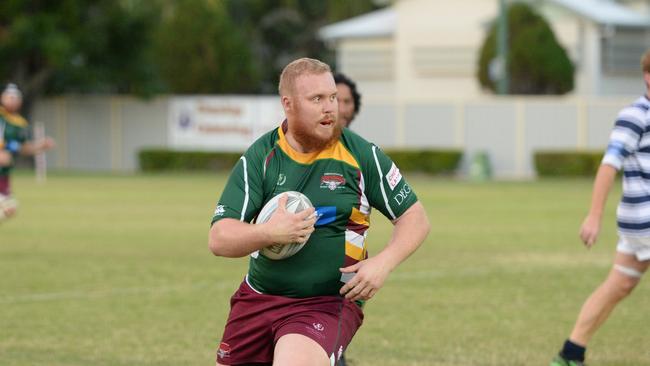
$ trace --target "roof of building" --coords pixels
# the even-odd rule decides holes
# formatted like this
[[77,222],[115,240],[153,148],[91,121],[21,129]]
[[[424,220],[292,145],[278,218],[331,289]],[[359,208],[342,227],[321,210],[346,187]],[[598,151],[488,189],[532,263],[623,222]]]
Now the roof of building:
[[650,27],[650,14],[642,14],[611,0],[548,0],[594,22],[601,24],[620,26],[639,27]]
[[[578,15],[597,23],[607,25],[650,28],[650,14],[642,14],[611,0],[547,0],[552,3],[562,7]],[[320,29],[319,38],[326,40],[336,40],[342,38],[360,38],[389,37],[394,34],[397,22],[397,13],[393,7],[383,9],[331,24]]]
[[395,30],[397,17],[394,9],[391,7],[368,13],[329,25],[324,27],[319,30],[319,37],[326,40],[335,40],[341,38],[350,38],[381,37],[392,36]]

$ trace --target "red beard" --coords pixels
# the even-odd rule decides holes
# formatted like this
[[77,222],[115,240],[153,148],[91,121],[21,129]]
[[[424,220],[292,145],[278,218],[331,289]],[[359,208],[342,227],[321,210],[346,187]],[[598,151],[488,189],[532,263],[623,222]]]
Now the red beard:
[[311,152],[324,150],[338,141],[342,133],[342,127],[338,121],[334,121],[333,132],[330,138],[322,138],[314,133],[312,128],[303,124],[297,123],[291,127],[291,131],[296,141],[307,151]]

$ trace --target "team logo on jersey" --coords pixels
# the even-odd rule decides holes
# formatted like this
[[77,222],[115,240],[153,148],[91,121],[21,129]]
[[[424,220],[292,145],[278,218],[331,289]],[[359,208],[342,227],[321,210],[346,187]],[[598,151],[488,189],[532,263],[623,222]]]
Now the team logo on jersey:
[[333,191],[339,188],[343,188],[346,181],[342,174],[334,173],[326,173],[321,177],[320,188],[326,188]]
[[229,358],[230,356],[231,348],[229,344],[222,342],[221,341],[219,348],[217,352],[219,358],[223,359],[225,358]]
[[282,173],[281,172],[278,176],[278,179],[276,185],[279,186],[283,186],[286,181],[286,175]]
[[393,163],[390,170],[389,171],[386,175],[386,177],[388,184],[392,191],[393,190],[394,190],[397,185],[401,180],[402,176],[399,170],[395,164]]
[[217,216],[223,216],[225,212],[225,206],[223,205],[217,205],[216,210],[215,208],[214,215]]
[[315,329],[318,331],[322,331],[321,332],[324,330],[324,326],[320,323],[314,323],[312,324],[314,328]]

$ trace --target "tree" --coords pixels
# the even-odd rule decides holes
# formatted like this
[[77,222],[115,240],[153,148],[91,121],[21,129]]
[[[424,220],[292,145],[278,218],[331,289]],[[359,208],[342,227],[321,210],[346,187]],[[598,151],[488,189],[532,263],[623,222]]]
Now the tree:
[[60,1],[36,0],[7,0],[0,3],[0,80],[17,82],[28,97],[69,92],[96,92],[129,93],[148,95],[160,90],[155,70],[151,69],[151,57],[147,47],[157,15],[147,4],[136,0],[125,2],[109,0],[64,0]]
[[156,61],[168,90],[175,93],[250,93],[256,91],[259,80],[259,72],[254,63],[250,42],[241,31],[241,25],[232,21],[222,0],[180,0],[173,2],[163,2],[163,20],[156,34],[155,46]]
[[[565,50],[558,42],[548,23],[529,6],[522,3],[517,3],[510,6],[507,11],[509,36],[508,43],[509,50],[508,59],[508,70],[510,78],[509,89],[509,94],[563,94],[571,91],[574,86],[574,67]],[[496,81],[491,79],[489,70],[491,61],[496,57],[496,45],[498,22],[494,21],[480,51],[478,77],[481,85],[493,91],[496,89]]]
[[264,93],[276,93],[279,74],[287,63],[299,57],[311,57],[320,59],[331,64],[334,59],[334,55],[317,37],[318,30],[326,24],[362,14],[380,8],[371,0],[336,0],[324,1],[302,0],[226,0],[227,8],[235,23],[244,29],[256,62],[256,67],[260,72],[260,81],[257,91]]
[[1,0],[0,8],[0,82],[17,82],[30,99],[34,97],[74,92],[81,93],[127,93],[147,96],[162,92],[179,93],[275,93],[280,72],[287,62],[299,57],[313,57],[333,62],[333,55],[316,36],[318,29],[328,23],[364,13],[379,8],[372,0],[333,0],[329,1],[293,0]]

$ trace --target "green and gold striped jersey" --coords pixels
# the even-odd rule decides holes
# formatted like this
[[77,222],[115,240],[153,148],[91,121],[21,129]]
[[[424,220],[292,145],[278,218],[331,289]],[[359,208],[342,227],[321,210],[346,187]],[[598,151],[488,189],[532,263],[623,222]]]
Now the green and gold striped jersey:
[[375,145],[367,141],[348,129],[344,129],[339,141],[323,151],[312,153],[300,153],[290,146],[285,137],[287,126],[286,120],[280,127],[263,135],[244,154],[233,169],[215,211],[212,222],[225,218],[231,218],[251,223],[266,202],[276,195],[288,191],[300,191],[310,199],[320,216],[306,245],[295,255],[282,260],[270,260],[256,252],[251,254],[249,269],[246,279],[253,289],[263,293],[292,297],[303,297],[337,295],[343,285],[353,274],[342,274],[339,269],[367,258],[366,243],[366,234],[370,224],[371,206],[392,220],[396,219],[417,201],[416,195],[391,159]]

